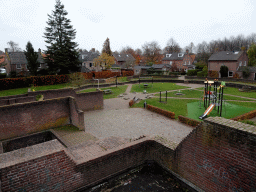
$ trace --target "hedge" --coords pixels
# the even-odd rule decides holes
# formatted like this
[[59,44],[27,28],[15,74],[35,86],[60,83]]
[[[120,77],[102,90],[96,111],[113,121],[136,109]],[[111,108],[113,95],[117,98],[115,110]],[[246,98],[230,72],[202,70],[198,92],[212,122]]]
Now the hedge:
[[196,126],[200,124],[202,122],[186,117],[185,117],[181,115],[178,116],[179,121],[188,125],[192,126]]
[[247,113],[241,115],[233,118],[230,119],[236,121],[242,120],[245,120],[250,119],[256,117],[256,110],[252,110],[254,111],[251,111]]
[[197,77],[207,77],[207,73],[203,72],[205,71],[200,71],[198,72],[197,73]]
[[69,79],[68,76],[69,75],[48,75],[46,76],[36,76],[26,77],[14,78],[10,78],[0,79],[0,90],[5,90],[12,89],[29,87],[32,85],[36,86],[51,85],[67,83]]
[[159,114],[161,114],[172,119],[175,119],[175,113],[170,111],[164,110],[151,105],[147,105],[147,107],[146,108],[151,111],[155,112]]
[[197,74],[197,70],[188,70],[187,75],[190,76],[196,76]]

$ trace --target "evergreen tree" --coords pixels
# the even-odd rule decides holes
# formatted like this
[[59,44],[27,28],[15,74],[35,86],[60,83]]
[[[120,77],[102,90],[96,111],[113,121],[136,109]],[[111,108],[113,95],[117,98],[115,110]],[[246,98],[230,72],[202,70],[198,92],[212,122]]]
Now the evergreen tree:
[[65,74],[78,71],[80,67],[79,54],[78,50],[75,48],[79,45],[74,41],[76,34],[76,30],[70,24],[70,20],[66,18],[67,14],[68,14],[60,0],[56,0],[55,10],[52,12],[52,16],[48,14],[48,22],[47,20],[48,27],[45,27],[46,31],[44,34],[46,39],[45,41],[47,44],[46,57],[45,59],[51,73],[54,74],[58,72],[60,74]]
[[37,59],[38,59],[38,53],[34,51],[33,45],[32,45],[30,41],[29,40],[26,46],[26,51],[24,51],[25,56],[27,60],[27,67],[31,75],[35,76],[37,75],[37,71],[39,67],[40,64]]
[[256,45],[253,43],[252,43],[248,51],[247,52],[249,60],[248,66],[256,66]]
[[103,48],[102,53],[106,53],[110,56],[112,56],[112,52],[110,48],[110,45],[109,38],[107,38],[104,43],[103,46]]

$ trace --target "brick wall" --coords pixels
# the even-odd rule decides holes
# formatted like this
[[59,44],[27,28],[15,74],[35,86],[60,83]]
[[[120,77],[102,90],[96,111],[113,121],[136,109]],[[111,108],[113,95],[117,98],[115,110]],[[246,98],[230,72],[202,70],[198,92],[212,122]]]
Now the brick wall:
[[[24,135],[31,133],[40,131],[59,126],[65,125],[70,123],[70,119],[79,129],[84,129],[83,113],[73,105],[72,104],[70,108],[70,97],[61,98],[28,103],[9,105],[11,106],[4,106],[0,107],[0,130],[1,134],[0,136],[0,140],[7,139]],[[71,120],[73,116],[75,119]]]
[[64,89],[50,90],[40,91],[30,92],[29,91],[27,95],[18,95],[12,96],[0,97],[0,106],[13,104],[18,103],[22,103],[27,102],[36,101],[36,96],[40,94],[44,96],[44,100],[52,99],[56,98],[63,97],[71,96],[75,98],[78,105],[79,109],[83,110],[87,110],[98,109],[103,108],[103,94],[102,92],[98,92],[82,93],[76,94],[75,90],[71,88],[69,89]]
[[178,147],[176,150],[176,171],[179,175],[188,180],[200,188],[206,191],[256,191],[256,186],[255,182],[256,178],[256,165],[255,161],[256,155],[256,133],[251,131],[256,131],[256,127],[218,117],[212,118],[208,118],[194,130],[191,133]]
[[[83,177],[80,172],[75,171],[75,164],[67,154],[64,148],[57,140],[47,142],[23,149],[21,157],[17,160],[17,153],[15,157],[15,151],[8,153],[0,155],[3,158],[8,162],[4,163],[0,163],[0,179],[2,183],[2,192],[23,191],[55,191],[71,191],[79,187],[83,184]],[[16,153],[21,152],[21,150],[17,150]]]

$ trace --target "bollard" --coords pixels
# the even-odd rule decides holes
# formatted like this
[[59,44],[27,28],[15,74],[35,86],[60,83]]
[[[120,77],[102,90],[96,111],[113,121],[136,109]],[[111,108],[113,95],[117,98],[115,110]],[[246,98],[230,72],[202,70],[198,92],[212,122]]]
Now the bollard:
[[147,104],[145,100],[144,105],[145,110],[146,108],[146,106]]

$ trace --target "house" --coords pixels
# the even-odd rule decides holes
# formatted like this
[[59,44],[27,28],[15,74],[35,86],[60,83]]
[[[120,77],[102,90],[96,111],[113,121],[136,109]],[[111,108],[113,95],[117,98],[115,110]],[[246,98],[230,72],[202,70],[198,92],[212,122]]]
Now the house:
[[[17,74],[22,74],[20,73],[24,72],[27,74],[29,74],[29,71],[27,67],[27,60],[25,55],[24,52],[9,52],[7,48],[5,48],[5,60],[7,65],[5,66],[7,74],[7,75],[12,71],[16,71]],[[40,48],[39,47],[37,54],[38,52],[38,57],[37,61],[40,63],[39,70],[45,68],[47,68],[47,64],[44,62],[43,55]]]
[[[236,72],[238,71],[239,67],[244,66],[248,66],[248,57],[245,51],[239,51],[235,52],[229,51],[222,51],[212,54],[211,56],[208,60],[208,71],[220,71],[220,67],[225,65],[226,66],[228,67],[228,77],[233,77]],[[220,74],[219,72],[219,77],[221,77]]]
[[185,54],[186,53],[181,53],[173,52],[175,53],[171,53],[165,54],[165,57],[163,57],[162,62],[164,64],[170,64],[172,67],[172,65],[176,65],[178,69],[178,71],[182,71],[181,70],[186,68],[183,65],[183,61]]
[[136,67],[135,65],[133,69],[134,71],[134,75],[146,75],[147,74],[147,70],[153,67],[151,66],[142,66],[136,65]]
[[99,71],[101,70],[100,67],[95,67],[93,64],[93,60],[98,57],[100,56],[97,52],[93,51],[89,51],[91,52],[81,52],[79,56],[79,59],[82,64],[81,71],[82,72]]
[[122,68],[123,69],[132,68],[132,67],[135,63],[136,59],[130,54],[124,53],[113,53],[113,56],[115,60],[115,64]]
[[196,56],[193,54],[189,54],[188,50],[187,50],[185,55],[184,56],[182,64],[183,66],[183,70],[186,72],[188,72],[188,70],[192,70],[195,69],[196,65],[195,67],[196,60],[195,59]]
[[[254,66],[249,66],[248,68],[250,73],[249,78],[248,76],[247,80],[256,80],[256,67]],[[243,78],[243,71],[245,67],[246,66],[240,66],[237,71],[237,75],[238,74],[240,78]]]

